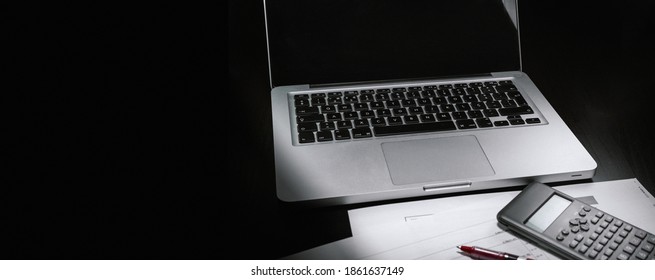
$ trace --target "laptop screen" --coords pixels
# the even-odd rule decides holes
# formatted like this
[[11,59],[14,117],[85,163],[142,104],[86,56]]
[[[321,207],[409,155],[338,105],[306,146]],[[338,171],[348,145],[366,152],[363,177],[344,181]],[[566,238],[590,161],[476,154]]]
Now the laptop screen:
[[324,84],[473,75],[493,72],[520,70],[520,57],[518,31],[502,2],[498,0],[416,1],[392,0],[265,0],[271,80],[273,86],[304,84]]

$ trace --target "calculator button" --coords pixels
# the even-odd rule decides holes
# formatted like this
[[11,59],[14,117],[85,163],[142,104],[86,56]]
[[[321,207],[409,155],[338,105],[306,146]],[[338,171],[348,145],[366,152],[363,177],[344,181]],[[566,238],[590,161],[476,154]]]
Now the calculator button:
[[605,215],[604,214],[603,212],[599,212],[595,214],[596,217],[601,218]]
[[609,257],[605,255],[601,255],[600,261],[601,260],[608,260],[609,258]]
[[644,244],[641,248],[641,250],[645,251],[649,253],[652,252],[655,245],[649,244]]
[[598,227],[593,231],[598,234],[599,234],[603,232],[604,228],[600,227]]
[[635,250],[635,247],[631,246],[632,245],[628,245],[623,248],[623,252],[624,252],[628,254],[633,254]]
[[619,220],[615,221],[614,225],[618,227],[621,227],[623,225],[623,221]]
[[583,210],[586,212],[590,212],[591,210],[592,209],[588,206],[583,206]]
[[601,244],[597,244],[594,248],[595,251],[600,251],[605,247]]
[[556,238],[558,241],[563,241],[565,238],[561,233],[557,235]]
[[569,230],[567,229],[563,229],[561,232],[561,234],[566,236],[567,235],[569,234]]
[[593,244],[594,240],[590,239],[586,239],[584,243],[583,243],[584,245],[589,247]]
[[588,220],[584,218],[583,218],[579,220],[579,223],[582,224],[587,224]]
[[621,244],[624,240],[624,238],[620,237],[618,237],[614,239],[614,242],[618,244]]
[[629,242],[630,244],[634,246],[638,246],[641,242],[641,239],[637,238],[632,238]]
[[569,222],[570,225],[573,226],[579,225],[579,218],[574,218],[576,219],[571,219]]
[[615,226],[613,226],[610,228],[610,232],[614,233],[618,231],[619,227]]
[[611,232],[607,232],[604,236],[609,239],[611,239],[613,237],[614,233]]
[[593,219],[592,217],[591,223],[595,225],[596,224],[598,223],[599,219],[598,217],[594,217]]
[[630,257],[628,255],[624,253],[620,253],[617,257],[617,260],[626,260]]
[[585,253],[586,253],[589,247],[585,245],[582,245],[578,250],[579,252],[584,254]]
[[574,240],[580,242],[578,241],[582,241],[584,237],[582,234],[577,234],[574,239]]
[[578,233],[580,229],[578,226],[575,226],[571,228],[571,232],[576,233]]
[[616,250],[618,248],[618,244],[616,243],[611,243],[608,247],[609,249]]
[[569,247],[574,248],[579,244],[579,242],[574,240],[569,244]]
[[587,224],[584,224],[580,226],[580,229],[583,231],[589,231],[590,228],[589,227]]
[[579,212],[578,214],[580,215],[578,216],[585,217],[587,213],[585,212]]
[[589,239],[592,240],[596,240],[599,236],[599,234],[598,233],[594,233],[590,235]]
[[625,238],[629,233],[626,231],[624,230],[620,232],[619,235],[621,237]]
[[591,259],[595,259],[598,254],[598,251],[593,250],[592,249],[588,255]]
[[652,244],[655,244],[655,235],[649,235],[647,239],[646,238],[647,242],[648,242]]
[[634,228],[630,225],[626,225],[624,228],[624,230],[629,232]]
[[609,257],[610,256],[614,253],[614,250],[610,249],[606,249],[608,250],[605,250],[604,255]]
[[644,260],[648,257],[648,253],[641,251],[640,252],[636,252],[638,253],[634,256],[639,259]]
[[605,219],[606,222],[610,223],[615,219],[611,216],[607,216]]
[[609,225],[609,223],[607,222],[602,222],[600,225],[601,229],[602,227],[603,229],[608,227]]
[[640,230],[636,232],[635,235],[636,237],[640,239],[644,239],[646,237],[647,233],[641,230]]
[[603,246],[607,244],[609,241],[609,239],[607,238],[602,238],[601,240],[600,238],[599,244],[603,245]]

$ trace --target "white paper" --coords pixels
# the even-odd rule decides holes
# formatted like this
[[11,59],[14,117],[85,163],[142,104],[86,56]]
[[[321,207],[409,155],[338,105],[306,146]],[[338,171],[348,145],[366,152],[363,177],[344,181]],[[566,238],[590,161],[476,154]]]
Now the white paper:
[[[288,259],[470,259],[458,253],[457,245],[473,245],[527,256],[537,259],[556,259],[556,257],[519,238],[503,230],[496,220],[496,215],[519,191],[459,196],[377,206],[350,210],[349,215],[353,236],[289,256]],[[593,197],[598,203],[595,207],[650,232],[655,232],[655,198],[645,190],[636,179],[580,184],[556,187],[559,190],[573,197]]]

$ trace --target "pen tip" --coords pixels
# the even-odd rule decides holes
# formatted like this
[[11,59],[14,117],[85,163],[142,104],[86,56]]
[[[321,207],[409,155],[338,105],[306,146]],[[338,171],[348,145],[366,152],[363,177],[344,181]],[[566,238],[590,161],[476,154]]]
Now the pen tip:
[[455,247],[459,248],[457,249],[461,249],[461,245],[459,245]]

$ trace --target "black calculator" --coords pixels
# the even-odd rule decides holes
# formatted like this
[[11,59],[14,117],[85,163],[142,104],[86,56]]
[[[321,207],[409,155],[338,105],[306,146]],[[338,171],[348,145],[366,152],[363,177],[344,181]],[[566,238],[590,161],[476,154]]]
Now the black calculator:
[[536,243],[540,247],[564,259],[611,260],[655,260],[655,235],[622,220],[541,183],[534,182],[529,185],[497,214],[498,221],[508,227],[509,230]]

